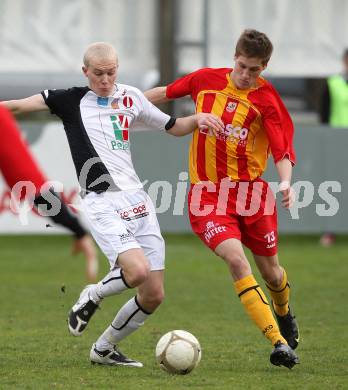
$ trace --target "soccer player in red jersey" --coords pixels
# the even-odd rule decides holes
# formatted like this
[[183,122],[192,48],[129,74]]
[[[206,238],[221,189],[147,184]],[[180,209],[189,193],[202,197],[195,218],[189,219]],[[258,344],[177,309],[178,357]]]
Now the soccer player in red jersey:
[[[47,182],[47,178],[43,174],[30,152],[18,129],[12,116],[8,110],[0,104],[0,132],[1,136],[0,149],[0,170],[9,188],[12,189],[18,183],[22,181],[32,183],[36,190],[33,201],[35,207],[40,207],[40,205],[44,205],[50,209],[50,205],[46,198],[40,191],[43,185]],[[66,205],[62,201],[60,211],[54,216],[50,217],[54,222],[68,229],[73,233],[75,238],[72,250],[74,254],[82,252],[86,259],[86,275],[88,280],[93,282],[97,279],[98,260],[94,244],[84,228],[76,217],[70,213]],[[50,190],[46,190],[51,192],[49,198],[58,197],[58,195]],[[21,197],[25,197],[25,192],[21,192]]]
[[[273,51],[272,44],[266,35],[255,30],[245,30],[238,40],[235,51],[235,68],[204,68],[189,74],[164,87],[158,87],[146,92],[146,97],[155,104],[190,95],[196,106],[196,112],[215,113],[225,124],[224,132],[215,133],[208,129],[197,129],[193,132],[189,156],[189,168],[191,187],[188,198],[190,222],[193,230],[207,246],[225,261],[233,278],[235,290],[251,319],[274,346],[270,359],[272,364],[291,368],[299,361],[294,351],[299,340],[298,326],[288,304],[290,288],[285,270],[279,265],[278,252],[277,215],[274,196],[268,184],[260,178],[266,168],[268,156],[272,154],[280,180],[280,190],[283,196],[282,205],[286,208],[290,208],[294,200],[294,194],[290,185],[295,156],[293,148],[293,123],[280,97],[270,83],[259,75],[265,69]],[[275,320],[266,297],[255,279],[241,243],[250,249],[271,296]]]

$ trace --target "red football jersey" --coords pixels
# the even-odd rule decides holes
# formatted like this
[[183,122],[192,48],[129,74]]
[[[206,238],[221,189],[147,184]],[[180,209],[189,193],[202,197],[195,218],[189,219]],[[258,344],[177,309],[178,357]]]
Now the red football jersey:
[[230,76],[232,68],[204,68],[180,78],[167,86],[166,95],[171,99],[190,95],[196,104],[196,112],[212,113],[221,118],[225,125],[224,133],[215,134],[209,130],[205,131],[196,129],[193,134],[190,147],[189,162],[190,179],[193,184],[202,181],[220,182],[224,177],[229,177],[234,181],[251,181],[262,175],[266,168],[268,156],[271,152],[276,163],[286,156],[294,165],[295,161],[295,155],[293,147],[293,136],[294,130],[292,121],[279,95],[268,81],[260,77],[255,88],[245,90],[237,89]]

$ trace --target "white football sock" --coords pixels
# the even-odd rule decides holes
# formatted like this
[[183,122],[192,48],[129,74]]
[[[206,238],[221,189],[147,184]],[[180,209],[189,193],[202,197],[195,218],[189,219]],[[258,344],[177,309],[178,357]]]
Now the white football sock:
[[138,329],[144,322],[151,313],[146,312],[139,305],[135,296],[120,309],[115,318],[110,325],[99,338],[96,343],[97,350],[110,350],[120,341]]
[[89,290],[89,294],[93,301],[97,304],[104,298],[109,296],[118,294],[130,287],[127,284],[125,280],[121,269],[117,268],[108,273],[101,281],[96,284],[91,286]]

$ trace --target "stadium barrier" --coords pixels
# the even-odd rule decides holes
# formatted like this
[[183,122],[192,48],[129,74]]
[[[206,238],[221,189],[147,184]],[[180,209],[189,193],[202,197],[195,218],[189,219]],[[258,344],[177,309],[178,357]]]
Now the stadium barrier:
[[[334,129],[324,126],[306,126],[296,128],[295,144],[298,161],[294,171],[293,180],[298,199],[291,211],[278,207],[279,215],[279,231],[286,233],[318,233],[325,231],[340,233],[348,233],[348,209],[347,194],[348,172],[346,165],[345,149],[348,142],[348,129]],[[157,132],[136,131],[131,136],[131,146],[133,159],[136,170],[145,187],[155,204],[160,224],[164,232],[189,232],[190,228],[187,215],[186,196],[189,186],[187,167],[187,155],[190,141],[190,137],[177,138]],[[79,189],[74,168],[62,125],[58,122],[43,123],[35,122],[20,122],[20,126],[26,137],[37,160],[49,179],[55,181],[57,191],[61,192],[65,201],[73,206],[74,211],[78,210]],[[29,204],[17,204],[2,180],[0,180],[0,233],[60,233],[64,230],[53,226],[32,210]],[[273,163],[269,160],[269,166],[264,178],[272,183],[272,187],[276,192],[278,179]]]

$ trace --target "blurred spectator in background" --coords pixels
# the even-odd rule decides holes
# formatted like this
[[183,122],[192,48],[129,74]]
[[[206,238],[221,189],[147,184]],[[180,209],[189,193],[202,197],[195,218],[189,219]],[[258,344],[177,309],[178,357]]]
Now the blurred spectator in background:
[[326,88],[324,90],[321,102],[320,111],[320,117],[321,123],[328,124],[332,127],[348,127],[348,47],[344,52],[342,57],[343,63],[343,73],[330,76],[327,80]]
[[[320,117],[321,123],[331,125],[329,126],[339,128],[346,127],[348,130],[348,48],[346,48],[343,53],[343,72],[340,74],[333,75],[328,78],[322,97],[320,107]],[[334,234],[330,232],[326,232],[321,236],[320,241],[321,245],[328,247],[334,244],[336,238]]]
[[[35,187],[37,192],[34,196],[33,205],[36,209],[40,209],[40,215],[46,215],[41,206],[47,207],[48,212],[53,205],[47,199],[57,202],[62,206],[56,215],[50,217],[53,222],[66,228],[73,234],[74,238],[72,249],[72,254],[82,253],[86,260],[86,275],[88,281],[93,282],[97,279],[98,265],[97,253],[93,241],[78,219],[69,211],[68,207],[52,189],[48,189],[44,193],[40,193],[40,190],[47,180],[37,164],[21,134],[17,127],[14,119],[8,110],[0,104],[0,170],[8,187],[12,190],[16,184],[22,181],[32,183]],[[20,199],[24,199],[24,194],[20,193]]]

